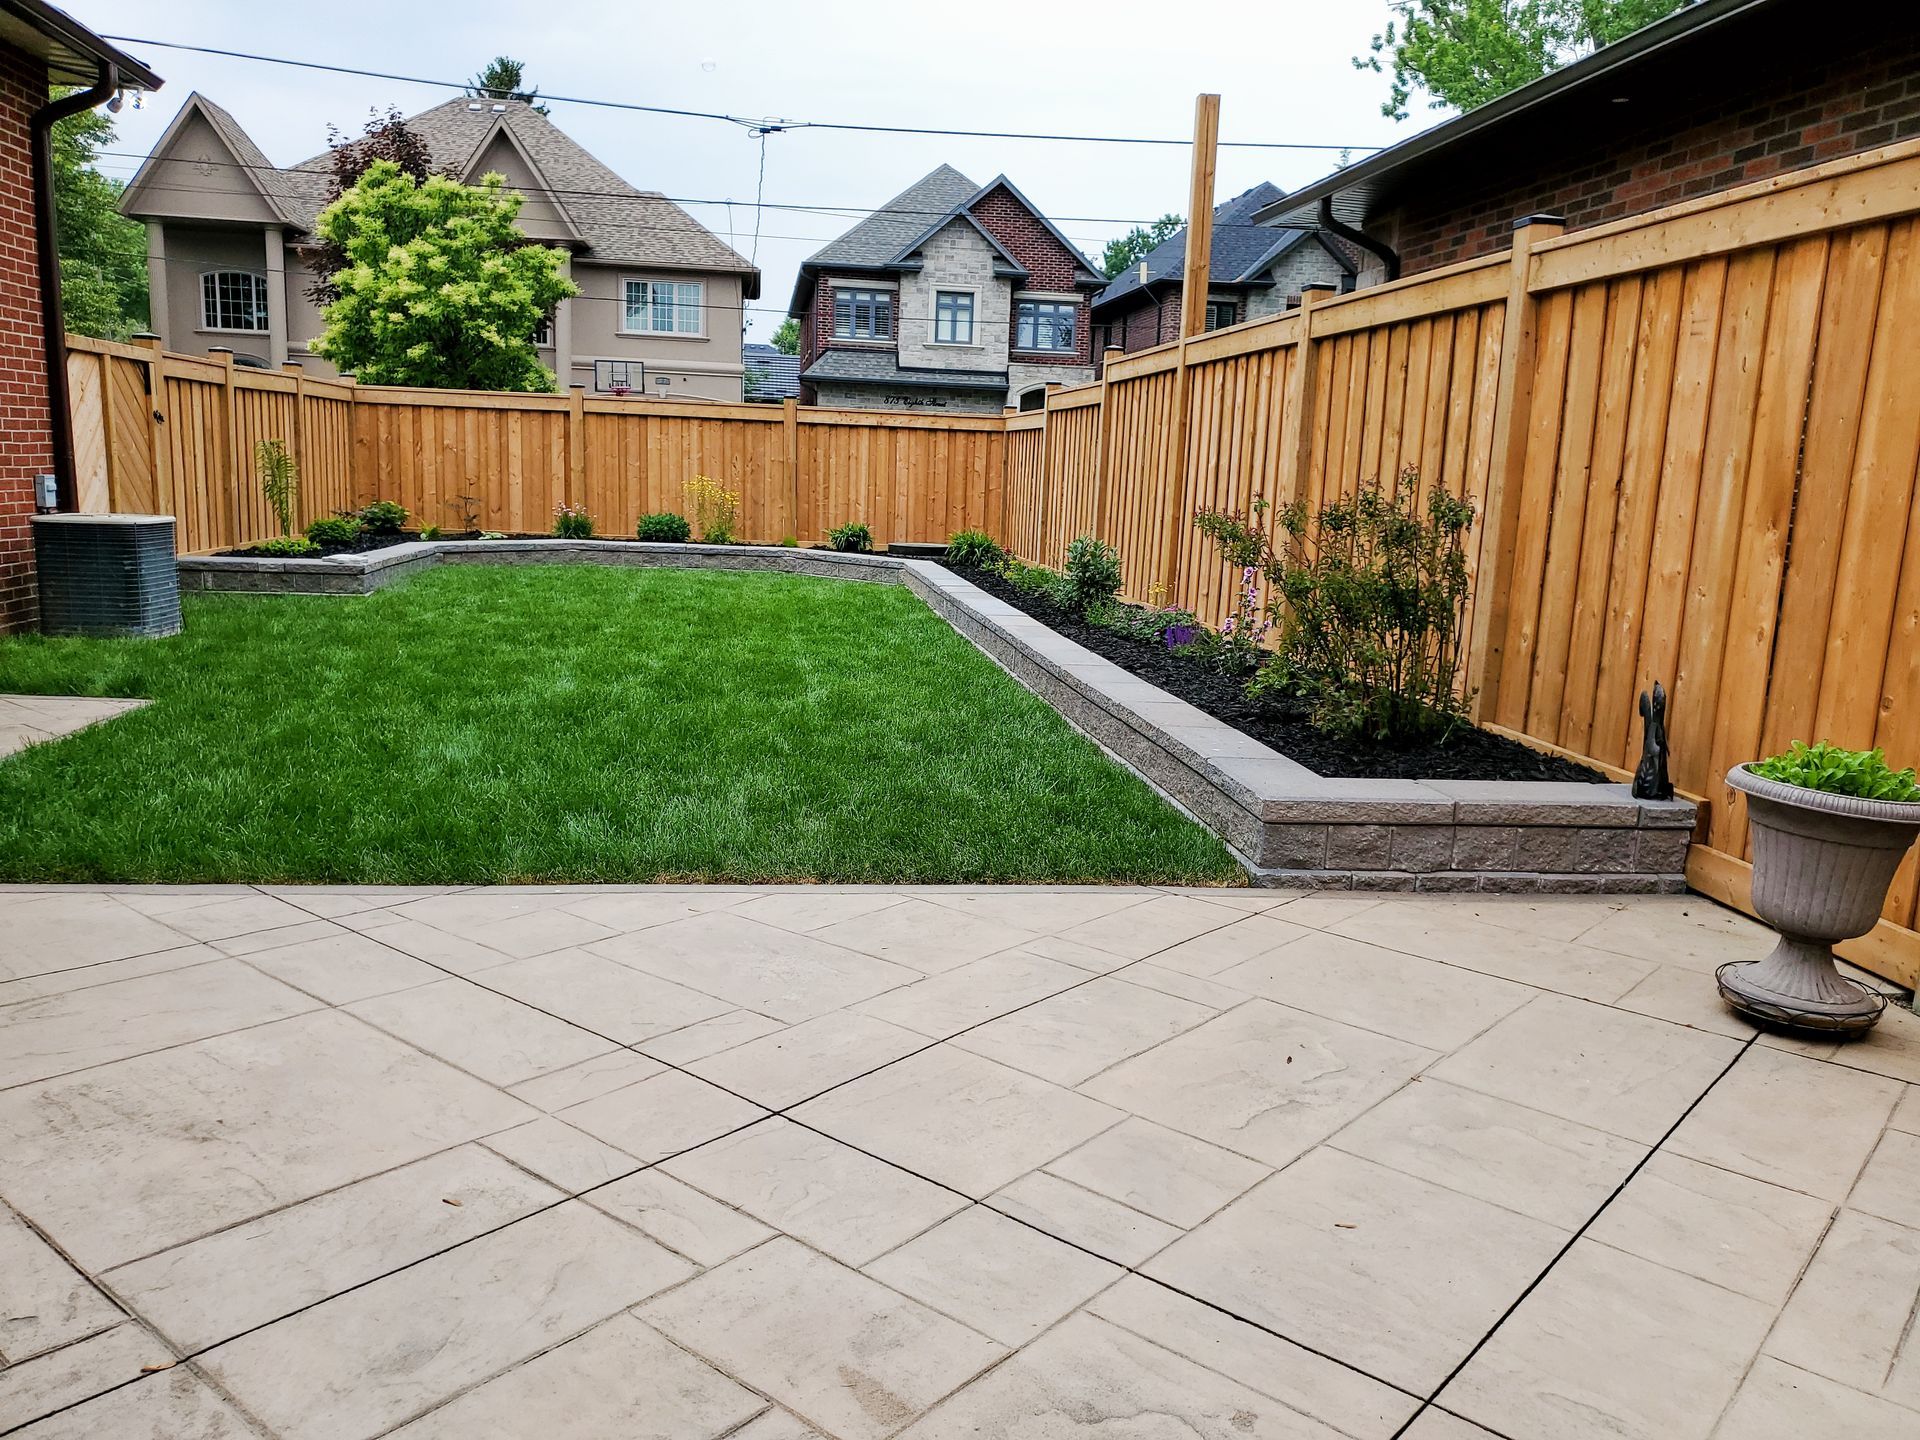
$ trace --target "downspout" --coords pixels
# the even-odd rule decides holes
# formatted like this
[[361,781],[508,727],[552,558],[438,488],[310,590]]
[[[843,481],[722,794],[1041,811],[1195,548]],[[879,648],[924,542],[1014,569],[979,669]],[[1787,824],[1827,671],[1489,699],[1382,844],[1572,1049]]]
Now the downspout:
[[1398,253],[1384,243],[1366,235],[1363,231],[1347,225],[1337,219],[1332,209],[1332,196],[1322,196],[1319,202],[1318,221],[1320,228],[1346,240],[1380,259],[1384,268],[1384,281],[1391,282],[1401,277],[1401,262]]
[[117,65],[103,59],[97,82],[90,88],[56,100],[35,111],[30,119],[30,145],[42,321],[58,510],[70,513],[79,507],[73,460],[61,285],[55,220],[50,130],[56,122],[91,109],[106,101],[120,88]]

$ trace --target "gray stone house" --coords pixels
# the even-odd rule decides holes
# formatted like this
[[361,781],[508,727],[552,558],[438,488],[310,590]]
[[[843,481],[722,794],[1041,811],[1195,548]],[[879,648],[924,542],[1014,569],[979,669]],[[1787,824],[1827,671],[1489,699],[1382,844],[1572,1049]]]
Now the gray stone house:
[[[742,306],[759,295],[759,271],[666,197],[630,186],[532,107],[522,102],[459,98],[422,112],[405,123],[426,142],[436,167],[467,182],[497,172],[525,198],[518,225],[530,238],[565,250],[580,296],[561,302],[541,338],[541,359],[565,384],[583,385],[591,392],[732,401],[743,399]],[[146,224],[154,323],[169,349],[189,354],[230,347],[239,362],[275,366],[291,358],[323,377],[335,372],[307,348],[323,325],[307,293],[314,277],[305,255],[315,218],[329,195],[331,151],[287,169],[275,167],[227,111],[197,93],[191,95],[129,184],[121,209]]]
[[[1328,284],[1343,292],[1354,288],[1357,265],[1354,251],[1311,228],[1274,228],[1251,223],[1251,215],[1281,198],[1282,191],[1265,182],[1215,207],[1205,330],[1212,330],[1285,312],[1306,283]],[[1095,344],[1131,353],[1181,338],[1186,229],[1182,228],[1105,286],[1092,303]]]
[[857,408],[922,408],[997,413],[1007,406],[1037,408],[1049,384],[1074,384],[1093,378],[1088,303],[1105,279],[1003,175],[983,187],[943,164],[802,263],[789,311],[801,326],[801,396],[806,403]]

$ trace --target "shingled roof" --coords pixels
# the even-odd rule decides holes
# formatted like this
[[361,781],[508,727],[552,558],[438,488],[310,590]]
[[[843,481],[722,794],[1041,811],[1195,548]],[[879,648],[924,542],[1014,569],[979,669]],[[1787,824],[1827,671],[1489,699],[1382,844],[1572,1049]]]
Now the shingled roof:
[[[461,97],[409,117],[405,122],[425,143],[436,168],[470,181],[479,178],[470,172],[498,126],[507,130],[546,184],[540,197],[550,202],[582,244],[581,259],[741,274],[748,299],[759,295],[759,271],[663,194],[634,188],[527,103]],[[198,94],[190,97],[261,189],[270,207],[291,227],[309,234],[329,195],[333,155],[330,149],[287,169],[276,169],[229,112]]]
[[[1216,206],[1209,267],[1211,283],[1226,286],[1256,283],[1257,276],[1314,233],[1308,229],[1259,226],[1248,223],[1249,216],[1281,197],[1282,191],[1264,182]],[[1179,281],[1184,275],[1187,230],[1183,227],[1143,257],[1148,279],[1142,281],[1139,261],[1113,279],[1092,301],[1095,311],[1158,283]]]

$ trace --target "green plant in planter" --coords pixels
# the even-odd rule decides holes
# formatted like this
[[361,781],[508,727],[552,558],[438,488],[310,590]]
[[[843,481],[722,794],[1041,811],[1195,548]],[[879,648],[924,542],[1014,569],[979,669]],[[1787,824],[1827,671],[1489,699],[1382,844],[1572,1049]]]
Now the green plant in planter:
[[643,515],[637,523],[637,538],[644,541],[683,543],[690,539],[691,525],[683,516],[674,513],[666,512]]
[[315,545],[324,548],[349,548],[362,536],[364,526],[354,516],[340,515],[316,518],[306,528],[306,538]]
[[1913,767],[1895,771],[1886,762],[1882,748],[1857,752],[1823,741],[1812,744],[1794,740],[1785,752],[1751,764],[1748,768],[1761,778],[1817,791],[1865,799],[1904,802],[1920,802],[1920,787]]
[[557,537],[569,539],[590,539],[594,533],[594,523],[591,516],[584,507],[564,504],[555,507],[555,519],[552,533]]
[[261,440],[256,447],[255,454],[263,494],[274,513],[282,537],[291,537],[293,529],[293,518],[298,488],[298,465],[279,439]]
[[368,534],[396,534],[403,531],[409,518],[409,511],[403,506],[393,501],[374,501],[362,507],[356,514]]
[[950,563],[965,565],[988,566],[1005,559],[1005,551],[993,537],[980,530],[962,530],[951,535],[947,543],[947,558]]
[[870,528],[864,523],[852,522],[827,530],[827,538],[831,548],[836,551],[855,553],[870,553],[873,548],[873,538]]
[[277,558],[295,558],[316,556],[321,553],[320,546],[308,539],[299,536],[284,535],[264,540],[252,548],[256,553]]
[[1122,584],[1121,564],[1115,548],[1091,535],[1083,535],[1074,539],[1069,545],[1065,574],[1064,601],[1084,614],[1100,604],[1112,602],[1119,594]]

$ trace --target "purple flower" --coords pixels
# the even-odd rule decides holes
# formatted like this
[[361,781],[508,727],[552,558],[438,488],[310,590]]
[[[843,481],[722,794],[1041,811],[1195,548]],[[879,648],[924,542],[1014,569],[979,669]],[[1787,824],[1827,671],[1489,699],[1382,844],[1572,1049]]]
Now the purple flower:
[[1191,644],[1195,638],[1196,626],[1181,624],[1175,624],[1167,627],[1163,633],[1163,640],[1168,650],[1176,650]]

